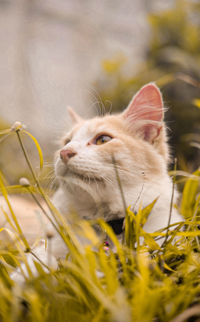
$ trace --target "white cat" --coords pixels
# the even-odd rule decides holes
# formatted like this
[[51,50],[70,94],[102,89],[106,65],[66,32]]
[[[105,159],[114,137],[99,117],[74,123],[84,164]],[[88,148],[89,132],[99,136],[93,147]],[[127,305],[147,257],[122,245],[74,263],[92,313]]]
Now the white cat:
[[[114,222],[124,217],[124,206],[116,173],[116,169],[122,187],[126,205],[134,207],[135,212],[140,206],[145,207],[158,197],[158,199],[144,227],[146,232],[153,232],[167,226],[169,217],[172,188],[172,182],[167,171],[169,156],[165,124],[163,120],[164,114],[163,100],[159,89],[153,82],[144,86],[133,98],[123,113],[98,117],[87,120],[82,119],[70,107],[69,111],[73,124],[72,129],[65,135],[61,149],[58,151],[55,162],[55,173],[60,185],[53,199],[54,204],[65,217],[75,212],[82,218],[89,219],[103,218],[106,222]],[[53,253],[57,258],[65,252],[65,248],[61,239],[57,237],[52,240],[53,248]],[[171,223],[180,222],[182,218],[175,209],[172,209]],[[44,262],[44,248],[40,253]]]
[[[76,211],[82,218],[91,219],[102,217],[106,221],[124,217],[124,208],[118,182],[116,176],[116,167],[121,182],[127,206],[134,206],[136,210],[141,205],[146,206],[158,197],[158,200],[151,214],[145,227],[147,231],[151,232],[167,226],[172,190],[172,183],[167,171],[167,165],[169,157],[165,125],[163,121],[164,111],[161,93],[155,84],[151,83],[143,87],[133,98],[126,110],[121,114],[98,117],[88,120],[84,120],[71,109],[69,111],[74,125],[71,131],[67,133],[63,140],[63,145],[57,156],[55,163],[55,173],[60,183],[60,187],[53,199],[55,205],[62,213],[67,215],[71,210]],[[180,215],[173,209],[171,222],[180,221]]]

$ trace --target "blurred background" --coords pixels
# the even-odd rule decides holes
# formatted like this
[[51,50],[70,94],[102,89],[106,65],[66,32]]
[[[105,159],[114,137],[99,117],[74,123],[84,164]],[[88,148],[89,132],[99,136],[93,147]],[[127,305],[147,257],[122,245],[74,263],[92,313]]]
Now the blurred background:
[[[67,105],[71,106],[85,118],[103,111],[118,111],[124,109],[134,93],[147,82],[155,81],[162,91],[167,109],[166,119],[169,130],[169,139],[172,146],[172,155],[177,156],[179,169],[192,171],[199,166],[200,126],[200,0],[167,0],[163,1],[151,0],[48,0],[0,0],[0,130],[9,127],[16,121],[21,121],[40,143],[46,160],[51,165],[58,138],[68,126]],[[21,176],[26,175],[27,169],[16,136],[5,138],[0,137],[0,168],[9,183],[14,184]],[[38,165],[37,151],[29,139],[24,140],[34,166]]]

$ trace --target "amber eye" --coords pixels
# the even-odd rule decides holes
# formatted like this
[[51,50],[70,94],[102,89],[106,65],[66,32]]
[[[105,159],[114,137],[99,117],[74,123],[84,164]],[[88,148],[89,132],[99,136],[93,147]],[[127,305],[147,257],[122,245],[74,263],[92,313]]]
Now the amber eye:
[[96,138],[95,143],[97,145],[101,145],[108,142],[113,138],[108,135],[100,135],[100,136]]

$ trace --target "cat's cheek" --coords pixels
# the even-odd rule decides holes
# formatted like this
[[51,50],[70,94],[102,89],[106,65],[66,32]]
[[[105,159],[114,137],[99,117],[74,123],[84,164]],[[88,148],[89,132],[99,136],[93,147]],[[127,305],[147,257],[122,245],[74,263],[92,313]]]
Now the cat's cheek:
[[54,170],[55,172],[56,177],[62,176],[64,175],[66,171],[66,167],[60,159],[59,157],[58,157],[55,162]]
[[122,141],[118,139],[114,139],[109,142],[105,144],[101,145],[97,147],[97,153],[103,157],[105,157],[107,160],[109,157],[110,161],[116,153],[117,154],[121,151],[123,151],[124,146]]

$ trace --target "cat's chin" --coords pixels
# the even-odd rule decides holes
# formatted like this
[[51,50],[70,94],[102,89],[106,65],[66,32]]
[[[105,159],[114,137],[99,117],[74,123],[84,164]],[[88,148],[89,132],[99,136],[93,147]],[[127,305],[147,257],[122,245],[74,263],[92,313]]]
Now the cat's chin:
[[[102,193],[101,192],[105,190],[104,187],[104,182],[102,181],[98,181],[98,183],[96,179],[90,180],[80,175],[69,174],[69,172],[66,176],[62,177],[58,177],[59,180],[63,190],[73,205],[75,209],[80,207],[82,204],[87,205],[87,207],[92,204],[92,208],[96,210],[96,204],[98,204],[101,198]],[[79,211],[76,212],[79,213]],[[103,185],[103,190],[102,188]]]
[[68,170],[62,171],[62,173],[57,173],[57,178],[63,183],[71,183],[76,185],[80,185],[82,186],[83,184],[87,186],[94,185],[104,184],[104,179],[93,175],[85,174],[81,173],[77,171],[66,169]]

